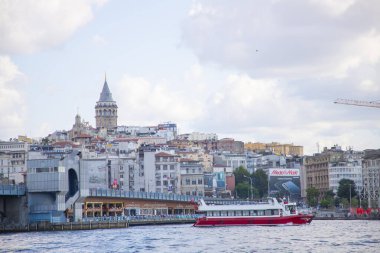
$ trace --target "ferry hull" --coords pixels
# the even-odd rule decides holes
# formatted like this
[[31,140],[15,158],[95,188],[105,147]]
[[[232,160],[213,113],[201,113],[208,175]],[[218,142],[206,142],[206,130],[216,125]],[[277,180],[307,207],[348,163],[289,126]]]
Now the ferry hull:
[[297,225],[308,224],[313,220],[313,215],[307,215],[302,214],[298,215],[287,216],[277,217],[206,217],[198,218],[193,226],[199,227],[220,226],[232,226],[253,225],[272,225],[270,226],[279,225]]

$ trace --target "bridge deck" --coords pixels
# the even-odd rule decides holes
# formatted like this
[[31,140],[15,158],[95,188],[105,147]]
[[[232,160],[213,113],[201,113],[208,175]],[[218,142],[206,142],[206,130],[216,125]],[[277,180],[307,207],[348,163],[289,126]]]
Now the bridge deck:
[[0,196],[21,196],[25,195],[26,191],[26,189],[25,185],[18,185],[4,184],[0,184]]

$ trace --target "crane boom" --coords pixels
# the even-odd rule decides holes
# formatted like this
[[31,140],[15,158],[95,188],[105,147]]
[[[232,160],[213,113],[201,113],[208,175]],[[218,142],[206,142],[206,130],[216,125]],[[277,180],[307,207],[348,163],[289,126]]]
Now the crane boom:
[[338,99],[334,101],[334,103],[339,104],[351,105],[358,106],[371,107],[380,108],[380,103],[378,102],[371,102],[358,100],[344,99]]

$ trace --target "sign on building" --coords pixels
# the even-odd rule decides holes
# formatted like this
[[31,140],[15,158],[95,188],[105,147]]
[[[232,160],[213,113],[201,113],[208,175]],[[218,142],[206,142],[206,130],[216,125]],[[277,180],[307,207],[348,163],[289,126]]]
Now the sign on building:
[[288,197],[293,200],[299,199],[301,197],[300,176],[300,169],[269,169],[269,192],[270,196],[281,197]]

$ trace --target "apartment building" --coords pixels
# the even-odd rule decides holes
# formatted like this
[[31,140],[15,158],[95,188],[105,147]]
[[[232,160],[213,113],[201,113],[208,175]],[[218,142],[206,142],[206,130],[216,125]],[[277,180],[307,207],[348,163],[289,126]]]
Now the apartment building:
[[28,153],[28,148],[29,144],[24,142],[12,141],[10,142],[0,142],[0,181],[4,183],[11,184],[16,184],[25,183],[25,179],[27,170],[27,162],[26,164]]

